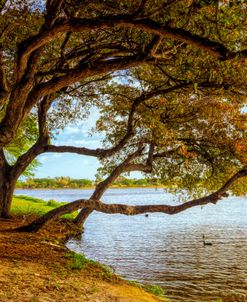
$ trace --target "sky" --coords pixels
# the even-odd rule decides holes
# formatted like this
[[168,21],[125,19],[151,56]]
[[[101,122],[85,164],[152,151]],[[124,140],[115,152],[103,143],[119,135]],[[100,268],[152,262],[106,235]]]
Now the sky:
[[[68,176],[72,178],[81,178],[94,179],[97,172],[97,168],[99,167],[99,161],[94,157],[84,156],[75,154],[65,153],[46,153],[41,155],[37,158],[41,165],[35,170],[35,177],[40,178],[45,177]],[[95,126],[95,122],[98,116],[96,110],[90,113],[89,119],[76,124],[70,124],[62,130],[52,143],[55,145],[68,145],[80,147],[87,147],[93,149],[97,148],[101,146],[100,139],[101,139],[99,135],[95,134],[92,137],[88,132]]]
[[[37,157],[38,161],[40,162],[40,166],[36,168],[34,177],[38,178],[62,176],[68,176],[75,179],[84,178],[94,180],[97,169],[100,165],[99,161],[94,157],[68,153],[44,153]],[[86,147],[92,149],[101,147],[101,138],[99,134],[90,135],[90,130],[93,128],[98,117],[98,112],[95,110],[91,112],[88,119],[76,124],[70,124],[61,131],[56,137],[52,144],[57,145],[69,145],[79,147]],[[131,177],[140,178],[141,174],[137,172],[130,174]]]

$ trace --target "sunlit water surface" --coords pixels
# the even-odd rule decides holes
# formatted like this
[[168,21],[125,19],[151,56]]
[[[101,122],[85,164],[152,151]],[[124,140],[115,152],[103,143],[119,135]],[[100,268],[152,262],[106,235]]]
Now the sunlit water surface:
[[[82,252],[90,258],[97,260],[110,266],[118,273],[128,279],[157,284],[165,288],[167,296],[175,302],[198,302],[203,301],[207,302],[216,301],[219,297],[225,302],[247,301],[247,263],[246,259],[247,253],[247,198],[229,198],[214,205],[209,205],[202,208],[198,207],[173,216],[157,213],[148,216],[140,215],[130,217],[121,215],[108,215],[100,213],[92,213],[85,224],[85,232],[80,240],[73,239],[68,242],[68,247],[77,252]],[[163,189],[114,189],[108,190],[103,199],[106,203],[123,203],[135,205],[139,204],[158,203],[176,204],[174,196],[166,193]],[[61,201],[71,201],[76,199],[89,197],[92,190],[17,190],[15,194],[24,194],[39,197],[47,200],[54,199]],[[202,239],[203,233],[206,237],[206,241],[211,242],[213,246],[203,246]]]

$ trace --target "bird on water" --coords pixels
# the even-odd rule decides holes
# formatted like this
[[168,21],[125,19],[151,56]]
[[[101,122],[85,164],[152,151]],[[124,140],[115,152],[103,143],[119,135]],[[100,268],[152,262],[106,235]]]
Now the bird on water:
[[205,240],[205,236],[204,233],[202,237],[203,239],[203,245],[206,246],[212,246],[212,243],[210,242],[206,242]]

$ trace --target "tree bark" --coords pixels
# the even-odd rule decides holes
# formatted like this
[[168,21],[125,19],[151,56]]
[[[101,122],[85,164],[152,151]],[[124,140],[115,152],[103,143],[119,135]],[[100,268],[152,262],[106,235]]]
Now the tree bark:
[[104,213],[109,214],[137,215],[149,212],[152,213],[156,212],[163,213],[171,215],[177,214],[186,210],[193,207],[198,206],[206,205],[210,203],[215,204],[223,198],[228,196],[227,192],[234,183],[239,179],[243,177],[247,177],[247,168],[244,168],[236,173],[229,179],[226,182],[220,189],[204,197],[194,199],[178,205],[155,205],[155,204],[132,206],[124,204],[106,204],[98,200],[87,200],[83,199],[72,202],[64,205],[58,208],[54,209],[27,225],[18,228],[14,231],[31,232],[36,232],[44,226],[48,221],[67,213],[70,213],[83,208],[89,211],[93,211],[93,210]]
[[11,174],[11,168],[7,163],[4,156],[3,151],[1,151],[0,158],[0,218],[10,218],[10,210],[12,199],[13,194],[16,182],[17,179],[13,178]]
[[[116,180],[118,176],[120,176],[123,172],[127,170],[130,165],[129,164],[132,160],[142,153],[142,147],[139,147],[137,151],[132,154],[131,154],[118,166],[114,169],[106,179],[98,184],[93,194],[91,195],[90,200],[100,200],[100,199],[106,190],[107,190],[114,180]],[[83,226],[85,222],[89,215],[93,212],[94,208],[83,208],[74,220],[74,222],[77,226],[79,229],[83,229]]]
[[14,190],[16,181],[10,180],[5,176],[7,175],[1,175],[0,178],[1,178],[0,183],[0,206],[1,210],[0,215],[1,218],[9,218],[11,217],[10,212],[11,204]]
[[87,208],[88,207],[81,209],[81,210],[77,216],[74,220],[73,222],[74,222],[79,229],[83,231],[84,227],[83,227],[86,220],[89,216],[89,215],[95,210],[91,208]]

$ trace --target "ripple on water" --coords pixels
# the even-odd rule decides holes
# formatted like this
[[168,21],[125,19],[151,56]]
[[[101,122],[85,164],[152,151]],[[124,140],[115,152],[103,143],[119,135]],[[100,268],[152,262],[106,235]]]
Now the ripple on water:
[[[226,302],[247,302],[247,264],[246,260],[247,250],[247,200],[239,198],[229,198],[228,200],[222,201],[215,206],[209,205],[203,208],[194,208],[174,216],[159,214],[150,214],[148,218],[143,215],[129,217],[118,215],[106,215],[99,213],[93,213],[88,220],[81,241],[73,240],[68,242],[68,247],[78,252],[83,252],[89,257],[109,265],[128,279],[159,284],[165,288],[168,296],[176,302],[211,302],[219,298]],[[131,204],[146,204],[150,202],[157,203],[174,203],[172,195],[167,194],[161,189],[157,190],[151,189],[116,189],[108,191],[104,198],[105,202],[119,202]],[[26,194],[42,198],[66,201],[89,197],[92,191],[69,190],[43,191],[27,191]],[[213,246],[203,246],[202,237],[203,233],[206,237],[206,241],[211,242]]]

